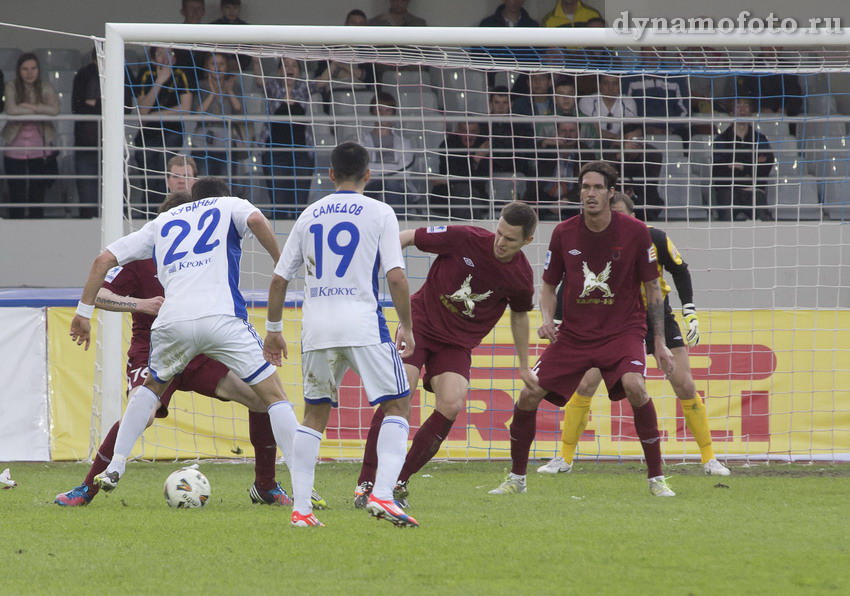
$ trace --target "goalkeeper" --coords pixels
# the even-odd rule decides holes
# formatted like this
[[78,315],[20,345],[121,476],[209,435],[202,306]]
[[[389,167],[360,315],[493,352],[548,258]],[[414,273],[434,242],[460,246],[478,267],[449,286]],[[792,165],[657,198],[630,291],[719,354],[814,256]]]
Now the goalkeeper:
[[[650,227],[651,239],[657,250],[661,289],[664,296],[666,344],[675,358],[675,370],[668,378],[681,404],[687,426],[699,446],[704,472],[709,475],[728,476],[731,472],[715,458],[706,410],[702,398],[697,394],[691,371],[687,346],[696,346],[700,343],[699,325],[693,298],[693,288],[688,266],[673,243],[662,230]],[[578,442],[588,422],[590,403],[602,379],[600,371],[594,368],[587,372],[566,406],[562,437],[562,449],[560,454],[538,469],[538,473],[549,473],[570,472]],[[670,287],[663,278],[664,268],[670,273],[681,301],[686,331],[684,339],[669,302]],[[635,217],[633,201],[624,193],[616,193],[611,201],[611,209]],[[562,319],[562,286],[559,290],[555,318],[557,323]],[[645,342],[648,355],[653,352],[653,337],[650,325]]]

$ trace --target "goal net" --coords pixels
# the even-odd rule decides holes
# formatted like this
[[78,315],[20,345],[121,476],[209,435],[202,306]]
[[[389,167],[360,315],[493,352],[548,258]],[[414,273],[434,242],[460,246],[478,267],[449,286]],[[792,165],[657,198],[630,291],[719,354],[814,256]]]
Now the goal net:
[[[282,245],[298,213],[333,189],[327,173],[331,149],[342,140],[357,140],[369,150],[373,176],[366,193],[394,206],[403,228],[460,223],[494,229],[501,206],[516,199],[535,206],[542,221],[533,243],[524,249],[539,282],[549,237],[556,223],[578,212],[576,174],[583,163],[601,158],[614,164],[641,218],[666,231],[690,266],[703,341],[689,351],[695,384],[706,403],[717,457],[741,459],[844,459],[850,457],[850,298],[847,275],[850,180],[847,146],[850,103],[847,48],[817,36],[818,45],[765,47],[758,38],[665,36],[637,46],[608,30],[389,29],[108,25],[105,54],[99,46],[106,101],[105,242],[147,222],[165,195],[167,159],[178,154],[194,157],[200,173],[225,177],[235,194],[251,201],[271,218]],[[520,387],[507,315],[474,353],[468,402],[438,457],[503,458],[509,455],[508,426]],[[136,454],[146,458],[240,457],[250,453],[245,409],[192,394],[177,394],[168,417],[147,430]],[[579,446],[578,458],[634,458],[641,453],[627,402],[609,402],[602,386],[593,402],[591,420]],[[372,414],[357,376],[349,373],[323,443],[322,458],[359,458]],[[673,391],[651,360],[646,384],[657,406],[667,459],[688,460],[700,457]],[[301,404],[299,279],[283,316],[291,357],[279,371],[292,402]],[[249,242],[243,261],[242,286],[255,308],[250,315],[261,324],[272,263]],[[104,366],[102,396],[93,413],[93,429],[111,425],[121,387],[115,360]],[[550,457],[558,451],[563,411],[542,407],[532,457]],[[432,258],[414,249],[405,252],[413,290],[423,283]],[[413,399],[412,431],[431,414],[435,398],[420,387]],[[124,354],[115,322],[107,325],[102,352]],[[682,303],[669,276],[671,305],[678,314]],[[532,331],[532,359],[545,348]],[[532,330],[539,326],[539,314],[532,312]],[[124,320],[123,343],[129,340],[129,325]]]

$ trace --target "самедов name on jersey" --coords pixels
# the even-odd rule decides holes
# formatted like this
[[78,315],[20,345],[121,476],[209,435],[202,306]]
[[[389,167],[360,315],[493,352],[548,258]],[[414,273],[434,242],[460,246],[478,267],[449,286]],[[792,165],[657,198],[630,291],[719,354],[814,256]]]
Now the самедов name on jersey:
[[202,199],[176,207],[168,212],[172,215],[177,215],[184,212],[189,212],[204,207],[210,206],[215,204],[218,202],[218,198],[209,198],[207,199]]
[[310,288],[310,296],[313,297],[342,296],[354,296],[357,292],[357,288],[352,287],[344,288],[320,286],[321,287],[316,287]]
[[352,215],[359,215],[362,211],[364,205],[341,203],[331,203],[313,209],[312,213],[314,218],[318,217],[325,214],[340,213],[346,213]]

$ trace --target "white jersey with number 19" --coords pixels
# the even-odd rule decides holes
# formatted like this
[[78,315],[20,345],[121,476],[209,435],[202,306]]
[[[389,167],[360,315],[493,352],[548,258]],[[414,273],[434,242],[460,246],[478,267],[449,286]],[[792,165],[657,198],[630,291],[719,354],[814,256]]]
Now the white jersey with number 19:
[[161,214],[139,230],[116,241],[107,247],[122,265],[135,260],[154,258],[158,278],[165,290],[165,300],[152,327],[157,328],[169,322],[192,320],[211,315],[230,315],[247,320],[246,303],[238,287],[242,239],[251,233],[246,220],[258,209],[246,200],[234,197],[213,197],[181,205]]
[[379,301],[379,270],[386,272],[396,268],[404,268],[397,219],[392,207],[353,191],[338,191],[309,206],[297,219],[274,272],[286,280],[292,280],[306,263],[304,300],[302,310],[302,352],[338,347],[366,346],[392,341]]

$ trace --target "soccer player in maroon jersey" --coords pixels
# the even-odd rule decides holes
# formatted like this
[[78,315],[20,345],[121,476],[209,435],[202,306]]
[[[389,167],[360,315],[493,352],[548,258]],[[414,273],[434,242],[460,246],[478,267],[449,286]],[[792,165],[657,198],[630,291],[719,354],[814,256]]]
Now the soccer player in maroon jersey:
[[[436,406],[434,412],[422,425],[414,437],[393,495],[402,507],[407,507],[408,479],[426,464],[437,452],[465,404],[469,383],[472,351],[498,322],[508,305],[511,311],[511,326],[521,377],[526,387],[537,388],[536,376],[528,366],[529,312],[533,307],[533,272],[521,248],[532,241],[538,220],[533,209],[524,203],[512,202],[502,209],[495,233],[474,226],[442,226],[402,231],[400,237],[403,248],[414,245],[421,250],[437,254],[422,288],[411,297],[415,346],[413,355],[403,360],[412,392],[417,389],[421,368],[425,367],[424,388],[435,393]],[[355,497],[355,507],[364,508],[374,482],[377,463],[377,436],[384,415],[378,408],[372,420]]]
[[[659,365],[666,374],[673,374],[674,358],[665,344],[663,295],[658,280],[657,255],[646,224],[611,210],[610,202],[617,182],[617,171],[605,162],[589,162],[578,175],[583,213],[561,223],[554,229],[545,261],[540,301],[543,323],[537,335],[551,341],[535,366],[539,388],[527,387],[521,391],[510,427],[512,468],[505,481],[490,494],[526,493],[526,475],[530,447],[535,435],[537,408],[544,398],[562,407],[578,385],[588,368],[599,368],[612,400],[628,399],[633,409],[636,429],[647,462],[650,492],[656,496],[676,496],[668,486],[661,470],[660,438],[654,405],[647,393],[644,380],[646,356],[644,346],[648,315],[654,334],[654,352]],[[564,281],[563,322],[558,328],[554,322],[557,285]],[[641,295],[642,286],[646,296],[646,307]]]
[[[687,426],[699,446],[704,473],[708,475],[721,476],[730,476],[730,470],[716,459],[713,449],[710,427],[704,403],[696,389],[692,374],[687,346],[697,346],[700,340],[698,319],[693,301],[693,285],[687,264],[672,241],[665,232],[650,225],[650,234],[658,255],[659,280],[664,298],[665,320],[665,341],[673,356],[676,363],[674,372],[668,378],[680,403]],[[578,442],[588,423],[591,400],[603,378],[595,367],[587,372],[566,406],[563,425],[561,454],[537,469],[537,473],[570,473]],[[684,338],[669,301],[670,287],[663,278],[663,270],[670,271],[682,305],[682,311],[687,331]],[[633,200],[623,193],[615,193],[611,203],[613,210],[636,218]],[[651,355],[655,346],[651,330],[645,341],[647,353]],[[554,320],[559,323],[563,315],[558,307]],[[563,285],[558,294],[561,303]]]

